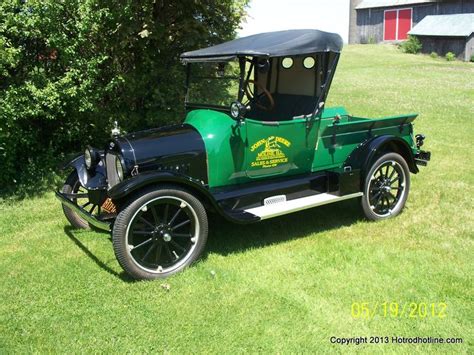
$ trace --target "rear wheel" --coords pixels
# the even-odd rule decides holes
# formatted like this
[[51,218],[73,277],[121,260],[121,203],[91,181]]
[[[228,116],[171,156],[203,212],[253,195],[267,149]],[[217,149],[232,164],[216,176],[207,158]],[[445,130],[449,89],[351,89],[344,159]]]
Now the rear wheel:
[[384,219],[396,216],[403,210],[408,196],[410,185],[410,178],[408,165],[403,157],[396,153],[387,153],[376,160],[373,164],[366,177],[364,187],[364,195],[362,198],[362,207],[367,218],[371,220],[377,220]]
[[113,233],[113,244],[116,257],[123,269],[135,279],[149,279],[164,278],[180,271],[195,261],[199,256],[204,248],[207,239],[208,229],[208,224],[206,212],[199,200],[189,193],[176,187],[163,187],[159,189],[147,190],[143,192],[120,212],[114,224]]

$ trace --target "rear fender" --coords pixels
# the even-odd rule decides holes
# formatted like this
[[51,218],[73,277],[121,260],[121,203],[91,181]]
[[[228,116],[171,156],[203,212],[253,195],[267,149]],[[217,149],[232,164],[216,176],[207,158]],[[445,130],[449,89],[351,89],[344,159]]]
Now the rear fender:
[[385,152],[394,152],[400,154],[406,161],[411,172],[416,173],[419,171],[415,163],[415,159],[412,150],[406,141],[398,137],[390,135],[382,135],[368,140],[357,147],[350,155],[345,162],[345,166],[350,166],[354,169],[360,169],[362,181],[368,172],[375,157]]

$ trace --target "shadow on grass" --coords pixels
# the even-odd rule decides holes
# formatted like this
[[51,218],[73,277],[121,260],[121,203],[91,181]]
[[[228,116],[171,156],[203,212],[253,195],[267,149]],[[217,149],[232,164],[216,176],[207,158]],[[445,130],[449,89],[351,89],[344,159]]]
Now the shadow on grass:
[[[90,250],[76,237],[73,233],[75,229],[71,226],[65,226],[64,231],[73,243],[80,249],[93,261],[101,268],[110,274],[126,282],[133,282],[137,281],[133,279],[124,272],[119,273],[111,268],[101,260]],[[97,231],[95,232],[104,234],[106,233]]]
[[[351,225],[363,219],[362,213],[357,199],[311,209],[275,218],[258,223],[247,225],[239,225],[229,222],[215,214],[209,215],[209,235],[204,254],[200,259],[205,260],[209,254],[216,253],[224,256],[229,254],[242,253],[249,249],[262,248],[266,246],[305,237],[311,234],[340,228]],[[103,270],[125,282],[132,282],[136,281],[123,272],[118,273],[101,260],[74,235],[74,228],[67,225],[64,229],[66,234],[76,246],[80,248],[83,252]],[[97,231],[103,235],[105,232]]]
[[313,233],[323,232],[351,225],[364,219],[358,198],[329,205],[314,208],[274,218],[254,224],[244,225],[236,225],[215,214],[209,216],[209,236],[204,257],[211,253],[216,253],[225,256],[225,255],[244,252],[249,249],[261,248],[270,245],[305,237]]

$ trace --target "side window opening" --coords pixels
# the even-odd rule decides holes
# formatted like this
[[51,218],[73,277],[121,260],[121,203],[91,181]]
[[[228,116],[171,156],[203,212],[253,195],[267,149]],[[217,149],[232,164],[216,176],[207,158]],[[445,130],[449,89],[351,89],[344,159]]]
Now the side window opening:
[[313,69],[316,63],[315,59],[313,57],[307,56],[309,57],[304,58],[303,62],[303,66],[307,69]]
[[289,57],[285,57],[287,58],[283,58],[283,60],[281,62],[282,67],[285,69],[290,69],[293,65],[293,59]]

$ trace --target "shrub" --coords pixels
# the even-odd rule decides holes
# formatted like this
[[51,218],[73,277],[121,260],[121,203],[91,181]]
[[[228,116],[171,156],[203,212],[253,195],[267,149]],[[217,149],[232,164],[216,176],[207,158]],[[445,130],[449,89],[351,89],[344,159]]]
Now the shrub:
[[448,61],[454,61],[456,59],[456,55],[452,52],[448,52],[447,54],[446,52],[445,59]]
[[438,54],[435,52],[431,52],[430,55],[430,57],[434,59],[438,58]]
[[470,61],[473,62],[474,62],[474,54],[472,55],[471,56]]
[[403,52],[411,54],[416,54],[420,52],[422,48],[422,44],[416,36],[409,36],[407,40],[401,43],[399,46]]
[[183,120],[184,71],[178,55],[184,51],[211,45],[234,38],[248,0],[185,0],[163,1],[127,0],[121,1],[81,0],[0,0],[0,193],[17,189],[19,185],[37,184],[51,174],[51,169],[69,153],[82,150],[85,144],[90,143],[100,147],[106,143],[113,121],[117,120],[124,131],[148,128]]

